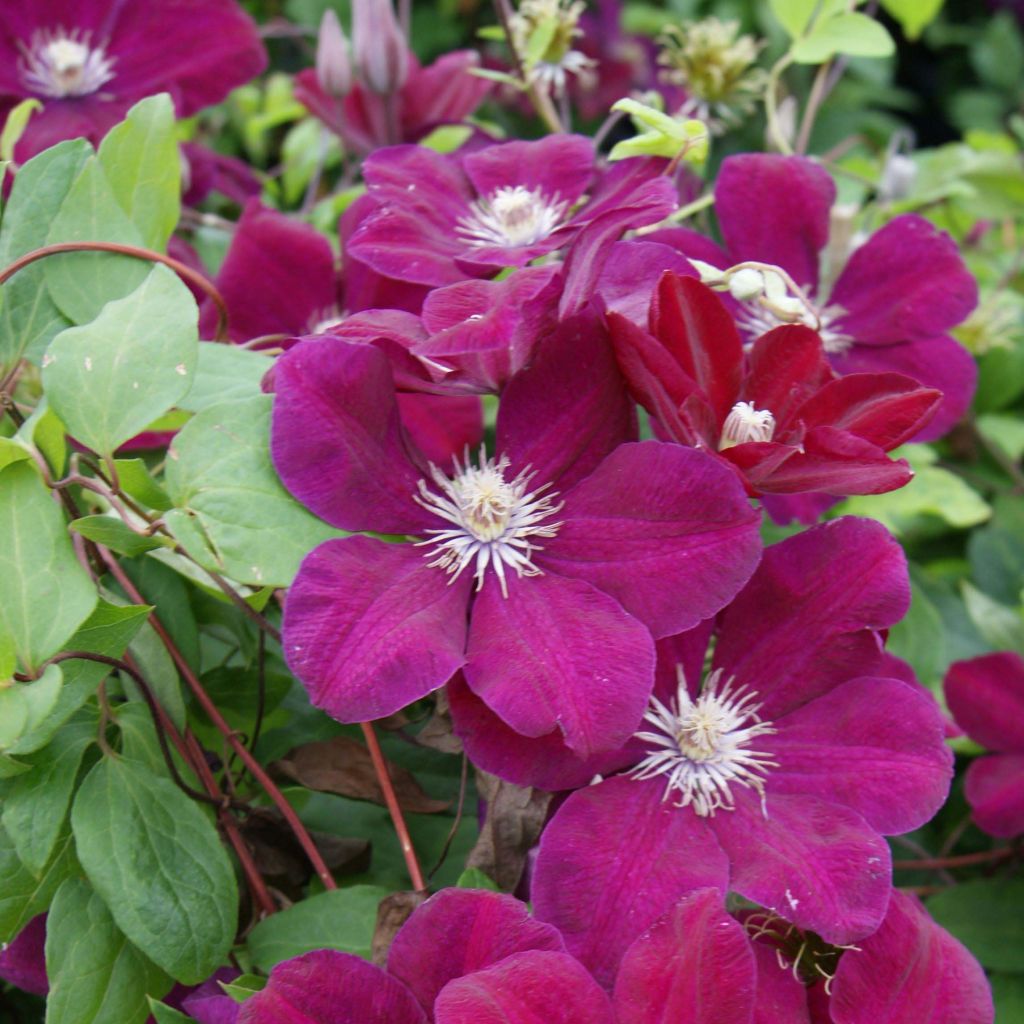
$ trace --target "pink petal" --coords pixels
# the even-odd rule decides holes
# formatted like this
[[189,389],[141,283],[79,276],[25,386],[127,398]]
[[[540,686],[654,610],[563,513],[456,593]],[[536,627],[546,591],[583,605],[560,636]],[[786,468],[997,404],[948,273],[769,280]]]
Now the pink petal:
[[614,243],[610,248],[597,285],[597,291],[607,311],[621,314],[638,327],[647,329],[651,301],[658,282],[666,270],[682,276],[696,276],[695,272],[688,260],[667,244],[645,240],[632,240]]
[[515,954],[488,968],[452,981],[441,992],[434,1007],[435,1024],[616,1024],[608,998],[579,963],[566,953],[531,951]]
[[578,201],[590,182],[594,168],[594,153],[592,141],[585,136],[554,134],[536,141],[516,141],[489,146],[464,158],[463,168],[477,195],[486,198],[501,188],[520,186],[529,191],[539,190],[546,199],[564,201],[570,207]]
[[884,922],[876,933],[859,943],[860,951],[848,951],[842,955],[833,985],[830,1011],[836,1024],[992,1024],[994,1014],[990,989],[981,966],[958,941],[935,923],[916,899],[894,889]]
[[832,379],[833,374],[824,354],[823,344],[818,334],[802,325],[786,325],[771,330],[755,341],[750,352],[750,369],[742,390],[743,398],[754,403],[757,410],[769,410],[775,418],[780,441],[791,426],[801,405]]
[[455,396],[424,394],[397,394],[396,399],[402,424],[417,447],[430,462],[449,470],[454,457],[462,458],[467,447],[475,449],[483,438],[483,412],[480,400],[474,396]]
[[723,614],[714,665],[735,676],[737,685],[749,685],[764,703],[762,715],[771,721],[850,678],[872,673],[882,651],[874,631],[887,628],[900,619],[909,607],[910,593],[904,551],[883,526],[872,520],[844,517],[819,525],[766,549],[762,562],[748,585]]
[[750,1024],[753,1018],[756,979],[754,959],[745,929],[724,911],[723,893],[716,889],[702,889],[686,897],[630,946],[622,960],[615,982],[613,1000],[618,1024]]
[[944,689],[949,707],[956,721],[972,739],[991,750],[1024,752],[1024,658],[1013,652],[999,652],[956,663],[950,666],[944,681]]
[[757,971],[757,995],[753,1024],[813,1024],[808,1009],[808,988],[794,977],[791,969],[780,966],[773,946],[760,942],[752,942],[751,946],[754,954]]
[[326,541],[306,557],[288,593],[283,622],[283,645],[288,665],[308,689],[311,701],[341,721],[356,722],[385,717],[443,685],[464,663],[469,578],[466,574],[454,581],[439,567],[428,567],[422,549],[409,544],[391,544],[362,536]]
[[734,811],[719,811],[708,822],[729,857],[732,873],[730,888],[803,929],[812,930],[833,944],[851,943],[873,932],[884,916],[890,888],[891,860],[888,845],[856,812],[809,794],[775,794],[769,774],[765,815],[758,797],[748,789],[737,791]]
[[242,1005],[238,1024],[366,1024],[378,1021],[390,1024],[428,1024],[428,1019],[411,993],[403,984],[372,964],[356,956],[331,950],[318,950],[286,961],[273,968],[265,988],[251,997]]
[[0,951],[0,980],[29,993],[45,997],[49,990],[44,951],[46,935],[46,914],[40,914],[29,921]]
[[628,947],[686,894],[703,887],[728,888],[728,864],[707,823],[663,800],[664,786],[658,778],[641,782],[619,776],[575,792],[560,808],[543,833],[531,891],[537,917],[555,925],[564,936],[568,950],[581,960],[602,984],[610,984]]
[[982,830],[993,836],[1008,838],[1024,834],[1024,753],[1016,754],[996,754],[975,760],[968,768],[965,785],[965,795],[971,807],[973,819]]
[[584,581],[547,573],[533,577],[508,579],[508,597],[504,597],[496,580],[490,575],[473,604],[465,677],[470,687],[512,728],[529,737],[540,737],[560,728],[568,747],[581,758],[620,747],[638,726],[653,686],[655,655],[653,642],[648,631],[613,599]]
[[[387,968],[390,974],[405,983],[428,1013],[433,1008],[436,997],[449,981],[473,973],[498,962],[513,954],[528,950],[564,951],[564,942],[555,928],[531,918],[526,905],[510,896],[481,890],[444,889],[417,908],[395,937],[388,954]],[[443,942],[444,956],[438,956],[438,942]]]
[[629,613],[640,619],[657,637],[680,633],[717,612],[732,599],[753,573],[761,552],[759,521],[734,473],[706,453],[656,440],[618,446],[593,473],[563,495],[562,526],[536,561],[561,574],[586,580],[617,599]]
[[946,800],[952,775],[952,753],[944,743],[944,724],[934,697],[895,679],[859,678],[843,684],[774,722],[778,732],[768,744],[779,767],[771,771],[771,793],[808,793],[858,811],[872,827],[885,834],[907,833],[927,822]]

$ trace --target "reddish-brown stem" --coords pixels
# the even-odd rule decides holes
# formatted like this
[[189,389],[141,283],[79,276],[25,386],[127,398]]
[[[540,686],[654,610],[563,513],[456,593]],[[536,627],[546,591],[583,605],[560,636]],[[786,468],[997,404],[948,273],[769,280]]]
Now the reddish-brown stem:
[[371,757],[372,762],[388,808],[400,845],[413,888],[417,892],[426,892],[426,886],[416,854],[391,780],[372,722],[362,722],[361,726]]
[[[230,727],[155,614],[150,613],[150,622],[195,697],[211,721],[282,814],[326,889],[336,889],[336,884],[307,830],[290,804],[263,768]],[[109,551],[100,545],[101,557],[111,573],[132,600],[138,604],[147,603]]]
[[0,286],[25,266],[51,255],[74,252],[92,251],[114,253],[165,265],[177,273],[182,279],[198,288],[211,298],[218,311],[218,320],[215,332],[215,341],[228,341],[227,329],[228,313],[226,303],[216,287],[202,274],[170,256],[142,247],[112,242],[90,241],[76,241],[50,244],[26,253],[11,263],[0,272]]
[[917,860],[898,860],[893,862],[893,868],[897,870],[941,870],[973,866],[1001,861],[1013,857],[1018,851],[1011,847],[1004,847],[993,850],[970,854]]

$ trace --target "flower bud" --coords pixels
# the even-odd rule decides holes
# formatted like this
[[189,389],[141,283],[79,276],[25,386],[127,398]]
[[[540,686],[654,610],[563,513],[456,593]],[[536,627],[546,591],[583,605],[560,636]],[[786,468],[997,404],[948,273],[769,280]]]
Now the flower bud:
[[756,299],[765,291],[765,283],[763,275],[759,271],[749,268],[745,268],[731,275],[728,281],[728,289],[733,298],[741,302]]
[[392,95],[402,88],[407,78],[409,70],[409,51],[404,37],[396,18],[391,0],[354,0],[352,21],[353,45],[356,67],[359,77],[369,90],[381,95]]
[[348,94],[353,84],[353,75],[349,44],[335,12],[328,8],[324,13],[320,25],[317,43],[315,65],[317,80],[321,87],[328,95],[339,98]]

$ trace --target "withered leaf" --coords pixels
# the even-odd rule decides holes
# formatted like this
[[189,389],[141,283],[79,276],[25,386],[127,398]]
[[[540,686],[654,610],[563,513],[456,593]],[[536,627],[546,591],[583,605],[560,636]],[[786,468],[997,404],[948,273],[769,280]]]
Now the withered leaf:
[[385,967],[389,950],[395,935],[416,908],[426,900],[429,894],[425,892],[399,891],[387,895],[379,904],[375,929],[371,946],[372,962],[381,967]]

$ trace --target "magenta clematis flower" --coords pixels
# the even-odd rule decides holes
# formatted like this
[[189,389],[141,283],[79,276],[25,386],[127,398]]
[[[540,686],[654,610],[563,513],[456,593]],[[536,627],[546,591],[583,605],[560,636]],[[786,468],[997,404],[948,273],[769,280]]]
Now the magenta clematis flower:
[[965,794],[972,810],[972,817],[981,829],[994,836],[1006,838],[1024,834],[1024,660],[1015,652],[999,652],[952,664],[943,682],[947,701],[955,720],[971,738],[993,752],[972,762],[966,774]]
[[489,80],[470,73],[479,63],[479,56],[474,51],[456,51],[443,56],[426,68],[421,67],[410,50],[408,57],[408,77],[393,98],[376,93],[360,82],[354,82],[344,96],[329,95],[321,86],[315,69],[307,69],[296,75],[295,96],[355,153],[363,157],[381,147],[402,143],[415,143],[440,125],[463,122],[483,101],[494,86]]
[[537,916],[561,929],[570,950],[602,981],[609,979],[629,944],[687,892],[705,885],[733,891],[838,945],[853,942],[878,928],[889,898],[890,852],[882,836],[920,827],[941,806],[949,787],[952,757],[943,740],[943,719],[932,697],[902,681],[882,677],[883,654],[878,633],[902,617],[910,601],[904,552],[884,528],[873,521],[843,518],[815,527],[768,549],[752,580],[719,618],[710,673],[701,685],[700,674],[711,623],[661,644],[659,683],[637,740],[643,746],[630,771],[577,791],[562,805],[542,835],[532,891]]
[[[633,227],[661,220],[677,206],[675,185],[662,174],[666,161],[641,159],[622,161],[596,175],[592,141],[580,135],[552,135],[538,141],[501,143],[464,155],[441,155],[416,146],[398,146],[375,152],[363,165],[369,195],[376,207],[354,233],[348,251],[385,276],[428,285],[445,285],[470,277],[491,276],[503,267],[519,267],[568,244],[585,224],[618,207],[630,207]],[[587,194],[590,198],[578,209],[574,209]]]
[[828,364],[820,335],[800,325],[776,327],[755,340],[748,357],[728,309],[711,290],[694,279],[666,272],[661,279],[650,306],[650,334],[619,313],[607,314],[618,361],[635,398],[657,421],[665,438],[714,452],[737,471],[752,494],[822,492],[834,495],[878,493],[904,486],[913,475],[905,461],[891,461],[885,453],[916,435],[938,407],[942,395],[899,373],[860,373],[838,378]]
[[230,91],[263,71],[267,58],[254,23],[234,0],[164,0],[159,4],[138,0],[35,0],[31,3],[4,4],[0,12],[0,121],[12,107],[28,97],[41,100],[45,108],[32,116],[14,152],[19,163],[61,140],[83,136],[95,144],[141,98],[163,91],[171,94],[179,116],[188,116],[223,99]]
[[46,932],[46,914],[32,918],[10,943],[0,950],[0,981],[5,981],[19,989],[40,996],[46,996],[49,990],[44,951]]
[[[750,260],[781,267],[807,293],[814,315],[806,320],[819,323],[825,349],[836,371],[843,373],[895,371],[944,392],[943,405],[920,439],[940,437],[959,419],[971,401],[977,372],[973,357],[947,333],[967,316],[977,303],[977,288],[952,239],[919,216],[909,214],[896,217],[855,249],[829,290],[823,281],[818,260],[829,239],[829,213],[835,198],[835,187],[827,171],[806,158],[746,153],[725,159],[715,187],[715,208],[725,245],[724,251],[696,233],[681,228],[655,232],[648,238],[674,245],[686,255],[725,268]],[[737,318],[751,340],[780,322],[754,301],[740,303]]]
[[504,390],[498,414],[495,455],[457,459],[450,477],[413,447],[398,420],[388,358],[376,347],[329,340],[301,343],[284,355],[276,367],[271,453],[284,484],[308,507],[341,529],[412,536],[412,545],[353,536],[322,545],[307,557],[288,595],[284,623],[285,656],[316,704],[343,722],[380,718],[439,688],[461,669],[470,687],[513,731],[536,738],[558,732],[579,758],[619,747],[638,725],[653,684],[655,635],[671,634],[717,612],[749,578],[760,552],[757,517],[732,474],[703,453],[659,442],[627,443],[636,434],[633,413],[599,322],[582,317],[563,323]]
[[615,1024],[608,997],[575,959],[568,955],[556,929],[531,919],[523,904],[508,896],[485,891],[446,889],[416,909],[397,934],[389,952],[386,971],[354,956],[329,950],[309,953],[274,967],[267,987],[244,1004],[238,1024],[364,1024],[376,1020],[392,1024],[556,1024]]

